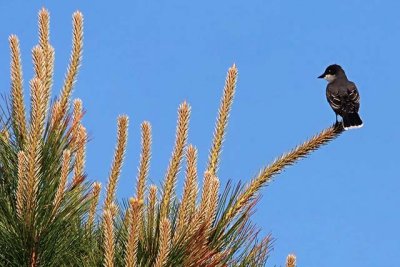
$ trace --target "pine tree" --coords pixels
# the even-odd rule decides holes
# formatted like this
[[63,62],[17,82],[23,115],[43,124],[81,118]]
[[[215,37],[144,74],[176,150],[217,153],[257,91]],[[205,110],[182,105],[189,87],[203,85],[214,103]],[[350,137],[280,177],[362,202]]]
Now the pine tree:
[[[21,56],[18,39],[14,34],[9,38],[11,54],[11,92],[9,100],[4,103],[1,116],[0,155],[0,266],[7,266],[160,266],[265,266],[271,246],[271,236],[259,237],[257,228],[250,219],[260,194],[260,189],[286,167],[293,164],[338,136],[343,130],[340,124],[329,127],[261,169],[258,175],[244,186],[230,182],[222,189],[218,175],[220,156],[235,92],[238,70],[234,64],[228,71],[205,173],[198,173],[197,162],[197,147],[187,143],[191,105],[185,102],[179,106],[175,142],[162,186],[148,185],[152,140],[151,123],[142,122],[141,153],[134,196],[125,202],[116,200],[116,192],[127,146],[129,118],[125,115],[118,117],[117,132],[117,142],[106,189],[104,203],[99,203],[102,184],[88,181],[85,171],[87,132],[82,123],[84,112],[82,101],[77,99],[72,100],[72,93],[82,59],[83,41],[83,16],[79,11],[73,14],[72,48],[70,60],[60,94],[54,102],[49,101],[53,83],[54,61],[54,49],[50,43],[49,25],[50,17],[46,8],[39,11],[39,44],[32,49],[34,76],[30,82],[30,111],[27,117],[24,99]],[[175,190],[179,171],[184,168],[184,184],[182,196],[178,197]],[[296,266],[296,256],[288,255],[286,266]],[[199,188],[199,174],[203,178],[202,188]]]

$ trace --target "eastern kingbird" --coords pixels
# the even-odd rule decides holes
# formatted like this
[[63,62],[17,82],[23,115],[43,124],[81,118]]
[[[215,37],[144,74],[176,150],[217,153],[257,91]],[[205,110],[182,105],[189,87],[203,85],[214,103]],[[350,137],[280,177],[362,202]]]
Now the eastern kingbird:
[[363,123],[358,113],[360,104],[360,97],[356,86],[353,82],[349,81],[342,67],[336,64],[334,64],[327,67],[324,73],[317,78],[322,78],[328,81],[328,84],[326,90],[326,96],[329,103],[336,115],[336,123],[338,122],[337,115],[341,115],[344,129],[346,130],[354,128],[359,128],[363,126]]

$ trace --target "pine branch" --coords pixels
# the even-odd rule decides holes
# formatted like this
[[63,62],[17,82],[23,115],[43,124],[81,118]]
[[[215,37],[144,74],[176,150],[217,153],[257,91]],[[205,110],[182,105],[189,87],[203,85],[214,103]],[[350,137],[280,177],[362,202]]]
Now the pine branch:
[[130,216],[129,225],[128,240],[126,248],[125,265],[127,267],[134,267],[138,266],[137,257],[138,248],[139,234],[142,218],[142,209],[143,201],[131,197],[130,202],[130,207],[128,216]]
[[107,209],[114,201],[116,188],[119,176],[121,172],[123,160],[124,160],[126,149],[127,144],[128,126],[129,121],[127,116],[123,115],[118,118],[117,142],[113,161],[106,191],[106,198],[104,204],[104,209]]
[[27,169],[26,162],[26,157],[24,152],[19,150],[18,155],[18,182],[17,186],[16,205],[17,213],[20,219],[22,219],[24,213],[27,197],[26,192],[27,194],[27,186],[26,167]]
[[287,256],[286,263],[286,267],[296,267],[296,256],[294,254],[290,254]]
[[164,182],[163,189],[163,194],[160,206],[160,214],[161,218],[167,217],[170,211],[170,205],[175,189],[177,176],[180,166],[183,155],[184,148],[186,144],[188,133],[188,128],[190,113],[190,106],[185,102],[179,106],[178,113],[178,120],[176,132],[176,138],[175,145],[168,168]]
[[65,189],[70,168],[70,165],[71,155],[69,150],[65,150],[63,153],[62,165],[61,170],[61,176],[59,182],[59,183],[53,204],[53,214],[55,214],[60,205],[65,193]]
[[43,86],[40,80],[35,77],[31,82],[31,121],[30,130],[28,138],[28,142],[26,143],[27,159],[27,175],[28,179],[27,188],[27,209],[30,215],[34,212],[35,208],[40,178],[41,145],[41,139],[43,135],[44,130],[45,112],[45,105],[43,91]]
[[35,77],[36,78],[43,82],[45,79],[45,62],[44,53],[41,47],[39,46],[35,46],[32,50],[32,59],[34,67]]
[[183,234],[183,230],[188,226],[194,214],[196,206],[196,201],[198,188],[197,181],[197,150],[193,145],[189,145],[186,151],[186,158],[187,164],[186,171],[186,175],[181,203],[178,211],[177,220],[177,225],[175,230],[173,243],[175,244],[179,239],[179,237]]
[[156,215],[157,195],[157,186],[153,185],[151,185],[149,191],[148,199],[147,204],[147,216],[146,220],[147,224],[147,236],[150,238],[154,238],[154,234],[156,225],[157,213]]
[[27,135],[27,131],[25,110],[25,106],[23,96],[23,80],[22,76],[21,55],[19,45],[19,40],[14,34],[9,37],[10,48],[11,54],[11,87],[12,109],[12,117],[13,129],[16,135],[18,141],[22,147]]
[[45,99],[46,107],[48,106],[50,98],[51,91],[51,87],[53,82],[54,62],[54,49],[50,43],[50,15],[48,11],[44,8],[42,8],[39,13],[38,17],[39,39],[39,45],[43,52],[44,62],[44,72],[42,77],[41,75],[41,79],[44,85]]
[[216,174],[218,168],[222,146],[224,139],[229,116],[235,92],[238,71],[235,64],[228,70],[228,72],[225,83],[224,91],[219,110],[213,138],[212,146],[210,151],[209,156],[207,171],[212,174]]
[[86,226],[88,229],[92,229],[94,222],[95,215],[97,206],[99,201],[101,187],[101,183],[95,182],[94,184],[93,182],[92,190],[90,198],[91,198],[91,203],[90,205],[88,218]]
[[84,176],[84,171],[86,156],[86,152],[87,134],[85,126],[79,125],[79,127],[77,131],[76,143],[77,149],[75,155],[74,171],[73,184],[75,184],[79,182]]
[[103,224],[104,230],[103,229],[104,235],[104,267],[113,267],[114,265],[115,247],[115,244],[114,223],[113,223],[115,211],[112,209],[116,209],[112,206],[115,204],[111,204],[108,208],[104,210],[104,220]]
[[137,179],[137,187],[136,191],[137,197],[138,200],[142,200],[144,199],[145,187],[146,182],[149,171],[150,160],[151,154],[151,126],[149,122],[143,122],[141,126],[142,133],[141,138],[141,148],[142,146],[141,155],[139,169],[139,171]]
[[161,267],[165,266],[168,258],[168,256],[170,249],[170,235],[171,231],[170,227],[170,222],[167,218],[163,218],[161,221],[160,226],[160,232],[159,249],[158,253],[154,267]]
[[312,152],[331,141],[340,135],[343,131],[341,124],[336,124],[326,129],[292,150],[276,159],[273,163],[262,169],[256,178],[252,180],[245,190],[239,197],[237,201],[229,210],[225,216],[224,220],[230,221],[245,207],[246,207],[257,194],[261,188],[263,186],[275,175],[280,173],[285,167],[292,165],[300,159],[305,157]]
[[81,122],[83,115],[83,105],[82,100],[78,98],[79,99],[74,99],[73,104],[72,124],[71,129],[71,135],[72,139],[73,151],[75,151],[79,146],[79,136],[80,128],[82,123]]
[[57,121],[58,120],[64,117],[67,111],[73,87],[75,83],[79,68],[81,63],[83,46],[83,15],[78,11],[73,14],[73,38],[71,56],[70,61],[65,78],[64,83],[59,100],[60,106],[59,113],[56,114]]

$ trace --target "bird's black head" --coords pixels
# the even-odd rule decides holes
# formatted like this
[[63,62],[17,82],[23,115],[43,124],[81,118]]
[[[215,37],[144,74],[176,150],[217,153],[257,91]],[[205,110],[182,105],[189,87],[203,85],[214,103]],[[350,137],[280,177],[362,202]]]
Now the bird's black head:
[[319,78],[323,78],[330,82],[334,80],[338,74],[344,74],[344,71],[340,65],[334,64],[329,66],[328,66],[323,74],[318,77]]

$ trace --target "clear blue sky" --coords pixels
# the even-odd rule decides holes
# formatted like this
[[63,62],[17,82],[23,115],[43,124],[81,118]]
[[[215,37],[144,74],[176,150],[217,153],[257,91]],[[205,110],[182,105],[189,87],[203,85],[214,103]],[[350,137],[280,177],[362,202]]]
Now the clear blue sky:
[[271,160],[334,122],[334,114],[325,100],[325,82],[316,78],[331,63],[341,64],[351,80],[357,83],[361,96],[361,115],[366,125],[362,129],[345,132],[341,137],[284,172],[262,191],[262,198],[253,217],[265,235],[271,232],[277,240],[267,266],[282,265],[287,253],[294,252],[298,257],[298,266],[361,266],[366,267],[393,266],[400,250],[400,200],[399,145],[400,127],[397,110],[399,94],[400,1],[277,1],[169,1],[0,1],[0,91],[5,94],[9,89],[9,63],[8,36],[14,32],[20,38],[24,64],[25,84],[32,77],[30,49],[37,43],[36,19],[38,10],[45,5],[51,12],[51,40],[56,50],[55,93],[59,91],[69,56],[71,40],[71,14],[79,8],[85,16],[84,58],[74,96],[82,99],[87,111],[85,122],[92,139],[88,148],[87,170],[89,177],[105,184],[115,144],[117,115],[125,113],[130,117],[129,147],[118,190],[119,199],[133,195],[140,145],[140,122],[148,119],[153,125],[153,152],[151,170],[152,182],[159,184],[166,169],[173,144],[177,106],[185,99],[192,105],[192,111],[189,141],[199,148],[199,170],[204,170],[226,72],[229,66],[236,62],[239,70],[239,81],[218,177],[224,182],[228,179],[248,181]]

